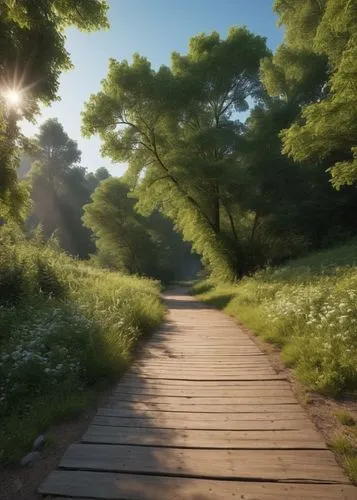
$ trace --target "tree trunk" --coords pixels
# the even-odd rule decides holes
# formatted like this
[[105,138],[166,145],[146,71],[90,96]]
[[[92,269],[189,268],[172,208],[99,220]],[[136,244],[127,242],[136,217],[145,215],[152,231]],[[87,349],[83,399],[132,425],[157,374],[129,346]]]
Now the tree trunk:
[[256,232],[259,222],[259,215],[256,211],[253,224],[250,239],[250,246],[252,246]]
[[220,202],[219,185],[217,181],[215,185],[215,190],[213,212],[213,224],[214,230],[216,234],[219,234],[220,230]]
[[229,219],[232,232],[233,236],[235,241],[238,242],[238,237],[234,223],[234,221],[232,215],[229,210],[229,209],[227,205],[224,205],[226,211]]

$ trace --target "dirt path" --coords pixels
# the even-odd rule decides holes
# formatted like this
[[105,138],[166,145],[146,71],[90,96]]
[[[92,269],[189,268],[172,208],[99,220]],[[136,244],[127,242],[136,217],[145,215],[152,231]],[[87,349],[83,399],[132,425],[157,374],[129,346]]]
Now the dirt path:
[[129,500],[223,500],[230,498],[258,500],[295,499],[357,499],[357,489],[351,485],[306,413],[298,403],[285,376],[275,372],[268,359],[251,339],[230,319],[220,312],[207,308],[182,292],[177,291],[166,294],[169,313],[166,322],[147,344],[142,355],[121,380],[106,407],[100,408],[80,442],[69,446],[58,467],[41,486],[40,492],[54,497]]

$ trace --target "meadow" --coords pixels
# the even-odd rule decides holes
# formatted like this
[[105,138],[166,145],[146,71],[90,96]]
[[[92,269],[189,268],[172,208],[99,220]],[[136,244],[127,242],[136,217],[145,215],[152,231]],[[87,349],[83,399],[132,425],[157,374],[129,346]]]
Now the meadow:
[[37,436],[52,424],[74,416],[82,411],[95,399],[96,392],[118,378],[125,370],[130,362],[133,350],[140,337],[150,332],[162,319],[165,310],[160,298],[160,284],[151,280],[95,268],[70,257],[58,249],[54,240],[44,243],[39,236],[28,240],[21,232],[9,227],[2,230],[0,245],[0,461],[4,463],[18,461]]

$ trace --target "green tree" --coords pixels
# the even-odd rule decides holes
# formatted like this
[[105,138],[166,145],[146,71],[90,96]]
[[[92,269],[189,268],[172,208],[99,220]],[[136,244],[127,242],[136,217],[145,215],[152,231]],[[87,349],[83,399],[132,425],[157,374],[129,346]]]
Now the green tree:
[[102,182],[92,195],[91,203],[85,205],[83,220],[85,224],[94,234],[98,253],[93,258],[102,266],[107,267],[127,273],[145,275],[160,279],[166,282],[182,276],[184,265],[192,266],[188,245],[184,245],[178,234],[173,231],[171,224],[156,212],[149,217],[144,217],[136,212],[135,208],[136,200],[123,180],[116,178],[110,178]]
[[86,174],[86,181],[88,182],[91,191],[94,191],[99,184],[110,177],[110,174],[108,170],[104,167],[100,167],[94,172],[90,172]]
[[[80,0],[76,1],[58,0],[0,0],[0,70],[1,74],[0,105],[0,216],[19,218],[26,199],[26,189],[17,182],[16,169],[19,163],[18,147],[25,144],[19,130],[18,123],[19,118],[32,119],[38,111],[40,103],[48,104],[57,98],[60,72],[71,68],[70,56],[65,47],[64,29],[69,26],[75,26],[82,30],[90,31],[109,26],[106,16],[108,6],[104,0]],[[9,91],[21,98],[21,102],[16,106],[8,99]]]
[[327,0],[323,1],[301,0],[297,2],[276,0],[275,7],[286,30],[284,45],[279,48],[272,61],[263,64],[263,75],[268,91],[272,94],[283,93],[281,89],[294,71],[293,67],[286,59],[281,65],[279,59],[284,50],[307,53],[308,57],[303,65],[304,81],[308,83],[308,75],[314,74],[316,66],[312,65],[308,68],[308,59],[328,62],[325,80],[320,80],[320,92],[310,95],[305,101],[298,119],[282,133],[283,143],[283,151],[297,161],[308,161],[319,162],[329,169],[334,187],[338,189],[343,185],[356,183],[357,179],[357,42],[357,6],[355,1],[347,0]]
[[310,250],[317,250],[351,237],[357,231],[357,222],[352,214],[357,201],[357,189],[345,188],[338,192],[332,189],[325,171],[322,165],[296,163],[281,153],[281,144],[280,131],[289,126],[296,115],[296,103],[287,103],[283,100],[274,99],[252,110],[248,120],[239,157],[242,173],[241,193],[235,195],[242,200],[241,207],[253,215],[249,244],[245,250],[249,252],[245,259],[249,265],[264,265],[268,260],[275,262],[304,253]]
[[253,35],[244,28],[233,28],[225,41],[216,33],[195,36],[191,41],[188,54],[184,56],[173,53],[171,69],[163,66],[155,72],[146,59],[135,54],[132,64],[111,60],[109,72],[100,92],[89,99],[83,114],[83,132],[89,136],[98,132],[103,141],[103,152],[115,161],[126,161],[130,165],[125,179],[132,185],[139,200],[138,208],[144,213],[158,209],[173,220],[185,239],[191,242],[195,251],[201,255],[205,264],[223,278],[232,278],[236,272],[236,247],[238,243],[233,214],[231,188],[236,181],[237,153],[242,127],[237,118],[237,113],[247,109],[247,98],[257,99],[260,95],[259,70],[260,59],[268,54],[264,39]]
[[32,209],[29,222],[30,226],[41,224],[45,238],[50,236],[57,231],[61,247],[75,255],[86,258],[94,249],[90,233],[83,225],[81,221],[83,204],[88,203],[91,194],[100,181],[96,176],[100,177],[104,175],[103,171],[93,174],[94,182],[88,175],[85,169],[78,164],[81,155],[76,142],[69,138],[62,126],[56,119],[49,119],[41,126],[37,141],[37,153],[34,158],[36,162],[32,166],[29,177],[31,188]]

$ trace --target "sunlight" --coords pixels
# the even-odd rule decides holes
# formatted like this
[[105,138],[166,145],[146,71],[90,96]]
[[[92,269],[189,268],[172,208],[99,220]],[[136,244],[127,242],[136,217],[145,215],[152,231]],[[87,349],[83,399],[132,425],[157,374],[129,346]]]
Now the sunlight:
[[13,89],[9,89],[3,92],[3,96],[8,106],[12,107],[16,107],[20,105],[22,100],[21,93],[20,91]]

